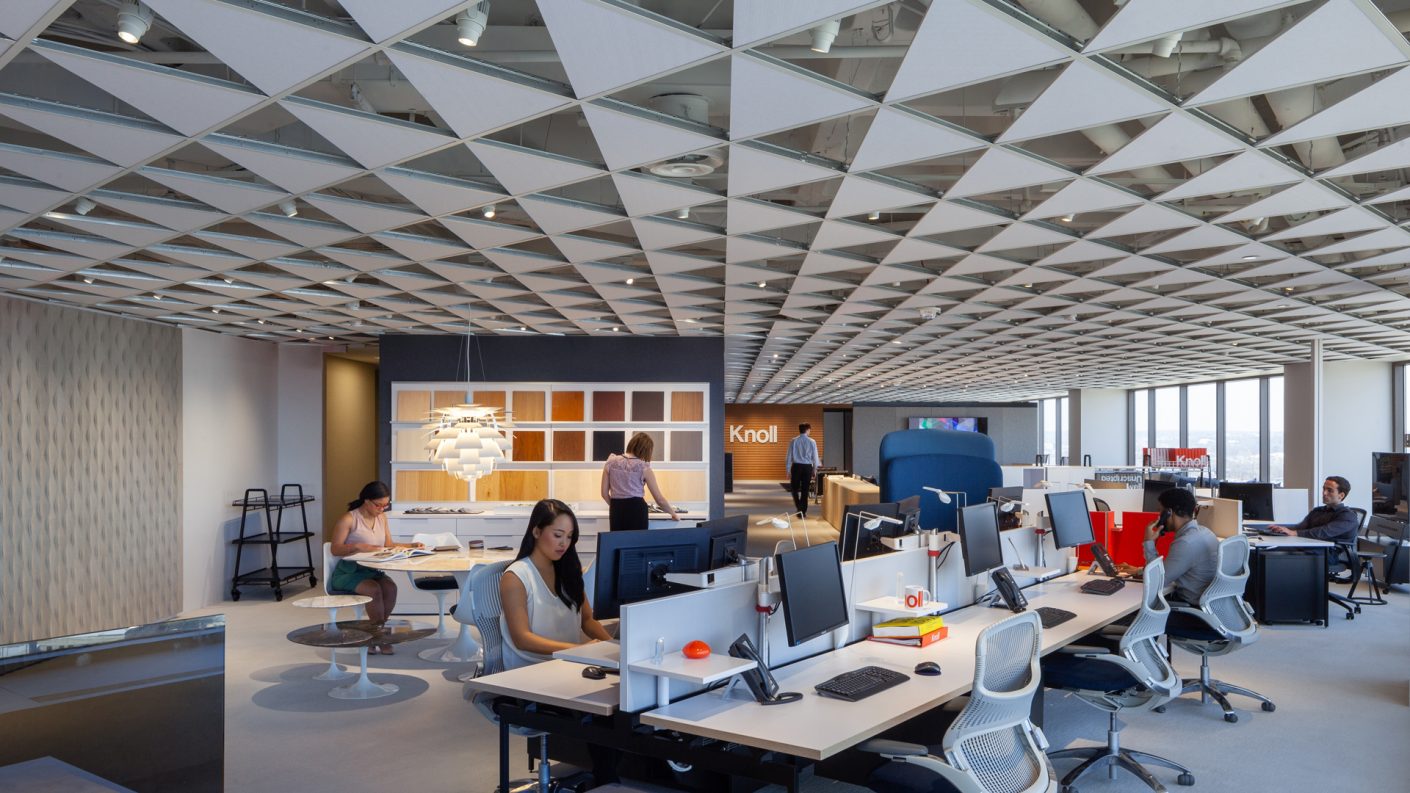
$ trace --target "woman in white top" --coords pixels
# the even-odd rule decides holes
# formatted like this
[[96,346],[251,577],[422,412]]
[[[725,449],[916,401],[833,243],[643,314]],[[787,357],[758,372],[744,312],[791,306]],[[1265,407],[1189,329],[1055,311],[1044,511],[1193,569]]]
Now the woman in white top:
[[575,515],[564,502],[546,498],[535,505],[515,561],[508,566],[500,579],[501,609],[500,626],[505,642],[502,651],[505,670],[527,666],[550,659],[552,652],[584,643],[584,635],[595,640],[611,640],[611,635],[593,618],[591,607],[586,598],[581,565],[576,549],[580,531]]

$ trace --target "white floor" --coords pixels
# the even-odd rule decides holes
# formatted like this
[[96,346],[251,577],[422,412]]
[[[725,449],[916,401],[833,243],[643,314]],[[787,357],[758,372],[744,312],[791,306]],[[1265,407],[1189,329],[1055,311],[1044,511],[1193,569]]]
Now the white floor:
[[[326,655],[285,640],[288,631],[316,622],[325,612],[303,609],[253,594],[203,613],[223,612],[227,615],[226,789],[232,793],[290,790],[302,793],[376,791],[391,793],[490,793],[497,774],[495,729],[462,699],[462,686],[455,679],[468,665],[432,665],[415,657],[436,639],[399,646],[396,656],[370,658],[374,681],[395,683],[402,688],[394,697],[362,702],[335,700],[326,694],[336,684],[311,679],[326,667]],[[1344,621],[1335,608],[1330,628],[1277,626],[1262,629],[1257,645],[1213,661],[1214,676],[1259,690],[1279,703],[1276,713],[1265,713],[1236,698],[1240,721],[1226,724],[1213,704],[1201,708],[1194,699],[1173,703],[1166,714],[1129,713],[1122,743],[1188,764],[1197,778],[1196,791],[1410,790],[1410,599],[1404,590],[1391,593],[1389,606],[1367,606],[1355,621]],[[1049,695],[1045,717],[1047,734],[1055,747],[1105,742],[1106,716],[1070,697]],[[789,508],[789,498],[779,486],[740,483],[736,494],[727,498],[727,511],[765,518]],[[1143,789],[1133,778],[1119,775],[1117,780],[1083,780],[1082,792]],[[768,548],[789,532],[751,525],[750,552]],[[1176,650],[1176,666],[1185,676],[1197,673],[1198,659]],[[515,739],[512,775],[525,776],[522,743]],[[850,786],[813,779],[806,790],[858,790]],[[815,507],[809,523],[814,541],[827,536]],[[1174,791],[1173,774],[1157,773]]]

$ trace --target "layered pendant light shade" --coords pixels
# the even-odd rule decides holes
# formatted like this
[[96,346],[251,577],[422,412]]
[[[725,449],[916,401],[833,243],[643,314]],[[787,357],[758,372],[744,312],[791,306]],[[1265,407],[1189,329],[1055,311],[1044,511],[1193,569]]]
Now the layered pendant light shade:
[[430,461],[441,465],[448,474],[465,481],[473,481],[491,473],[498,461],[506,460],[512,445],[504,430],[508,428],[507,420],[497,408],[468,404],[462,404],[433,411],[430,421],[422,427],[427,431],[426,450]]

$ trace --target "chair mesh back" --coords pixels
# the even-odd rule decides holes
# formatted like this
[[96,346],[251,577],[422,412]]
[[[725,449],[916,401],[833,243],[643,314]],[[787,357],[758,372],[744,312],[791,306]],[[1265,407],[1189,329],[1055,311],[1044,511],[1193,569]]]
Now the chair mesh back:
[[1200,598],[1200,607],[1217,618],[1230,639],[1248,643],[1256,630],[1256,624],[1242,599],[1249,573],[1248,567],[1249,549],[1248,540],[1240,534],[1221,540],[1218,549],[1218,569],[1216,577]]
[[944,748],[948,761],[971,776],[988,793],[1020,793],[1048,788],[1047,766],[1041,751],[1034,742],[1028,720],[1032,700],[1039,681],[1038,653],[1041,627],[1036,612],[1025,612],[991,626],[980,633],[977,643],[975,681],[969,702],[945,735]]
[[1147,564],[1142,577],[1144,597],[1140,610],[1130,626],[1122,636],[1119,650],[1126,658],[1140,665],[1144,672],[1142,684],[1163,698],[1177,696],[1180,686],[1180,679],[1159,647],[1158,638],[1164,634],[1170,610],[1162,592],[1165,576],[1163,560],[1158,558]]
[[336,594],[331,589],[331,576],[332,570],[335,564],[334,558],[331,552],[331,542],[325,542],[323,545],[323,577],[325,594],[330,595]]
[[483,647],[483,674],[495,674],[504,670],[502,655],[503,638],[501,634],[499,622],[501,611],[499,580],[504,571],[513,561],[505,561],[479,565],[470,572],[467,583],[473,620],[480,633]]

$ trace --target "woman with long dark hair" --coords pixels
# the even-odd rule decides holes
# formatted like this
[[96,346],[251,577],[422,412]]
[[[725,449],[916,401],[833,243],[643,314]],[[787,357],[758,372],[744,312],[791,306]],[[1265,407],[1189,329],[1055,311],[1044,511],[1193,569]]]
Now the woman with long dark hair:
[[[342,557],[358,553],[379,551],[394,545],[384,513],[390,508],[390,490],[384,482],[374,481],[368,483],[361,489],[358,498],[348,503],[348,512],[338,520],[333,529],[330,545],[333,556]],[[366,605],[368,619],[375,623],[385,623],[396,604],[397,587],[385,573],[341,558],[329,576],[328,591],[334,594],[357,594],[372,598]],[[369,648],[369,653],[393,654],[393,646],[388,644]]]
[[610,634],[593,618],[591,606],[586,599],[582,568],[576,549],[579,533],[576,517],[567,504],[555,499],[544,499],[535,505],[515,561],[508,566],[500,579],[501,613],[501,632],[504,638],[503,659],[505,669],[514,669],[550,659],[553,652],[584,643],[584,634],[591,639],[611,640]]

